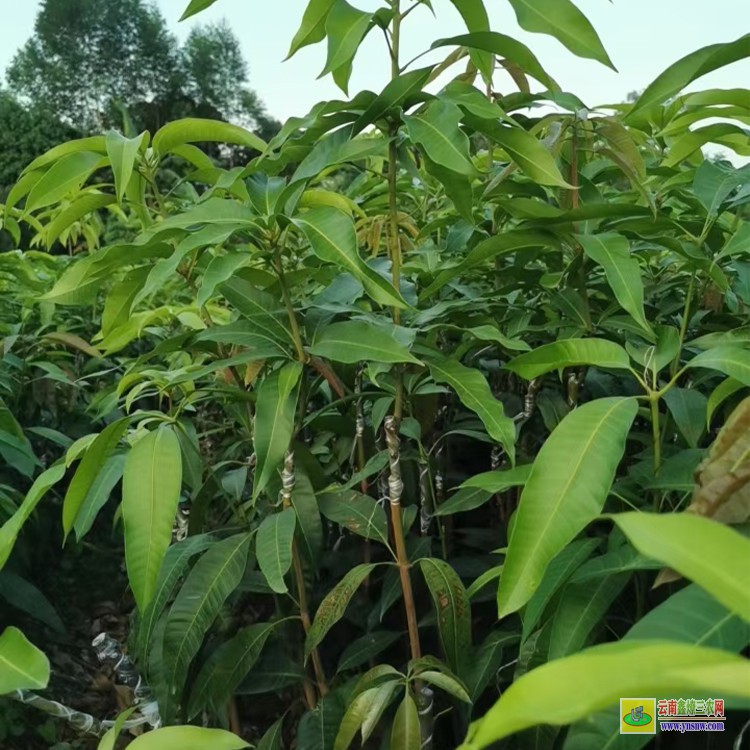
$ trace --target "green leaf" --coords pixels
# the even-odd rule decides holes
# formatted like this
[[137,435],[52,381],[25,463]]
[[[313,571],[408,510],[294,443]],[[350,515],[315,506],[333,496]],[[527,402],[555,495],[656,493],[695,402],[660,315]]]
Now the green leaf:
[[407,691],[395,715],[391,735],[390,750],[420,750],[421,745],[419,721],[419,715],[415,701]]
[[214,542],[209,534],[202,534],[189,537],[170,546],[165,555],[160,570],[154,595],[149,604],[139,618],[136,640],[137,649],[141,660],[146,662],[152,638],[155,632],[157,622],[172,595],[177,584],[184,574],[191,558],[195,555],[204,551]]
[[296,468],[296,481],[292,493],[291,502],[297,517],[297,527],[302,544],[301,549],[307,560],[316,566],[323,547],[323,531],[317,499],[311,481],[299,464]]
[[551,560],[589,523],[598,516],[608,495],[615,472],[624,451],[626,437],[637,412],[637,403],[633,398],[602,398],[585,404],[567,415],[545,442],[535,459],[531,473],[523,491],[510,537],[503,575],[498,590],[499,619],[516,611],[528,601],[538,587]]
[[43,689],[47,686],[50,675],[50,667],[49,662],[45,654],[28,641],[22,632],[14,627],[7,627],[0,636],[0,695],[11,693],[17,690],[30,689]]
[[382,305],[404,308],[409,306],[390,283],[366,264],[359,255],[357,247],[357,237],[354,225],[350,217],[341,211],[331,207],[320,207],[308,211],[293,221],[303,231],[308,240],[315,255],[325,262],[332,263],[347,271],[360,281],[371,298]]
[[494,31],[477,31],[472,33],[437,40],[432,44],[431,49],[446,46],[460,46],[473,49],[486,51],[512,62],[552,91],[559,91],[559,86],[546,72],[532,51],[525,45],[512,37]]
[[741,347],[725,345],[716,347],[703,352],[694,357],[686,366],[690,368],[704,368],[717,370],[732,378],[746,386],[750,386],[750,351]]
[[[245,572],[250,536],[246,534],[238,534],[211,545],[194,566],[180,590],[168,614],[164,634],[163,660],[166,683],[170,688],[170,701],[178,702],[184,689],[189,666],[200,648],[206,633],[218,615],[224,603],[239,584]],[[169,718],[173,711],[172,703],[166,707],[166,714]]]
[[302,372],[302,366],[297,362],[286,364],[265,378],[258,389],[255,423],[254,446],[257,459],[253,487],[253,499],[257,498],[273,476],[287,451],[294,431],[294,421],[298,397],[297,385]]
[[[489,32],[490,24],[487,12],[483,0],[450,0],[458,11],[464,21],[469,32]],[[492,55],[472,48],[471,59],[481,73],[485,81],[491,81],[494,71],[494,60]]]
[[388,547],[388,530],[385,512],[382,506],[372,498],[353,490],[339,492],[325,493],[318,496],[319,507],[322,514],[330,520],[346,528],[353,533],[382,543]]
[[429,558],[418,561],[431,595],[436,612],[440,638],[448,665],[459,676],[464,674],[471,647],[471,606],[463,584],[455,571],[448,563],[436,558]]
[[335,0],[309,0],[302,19],[300,26],[293,39],[286,59],[290,58],[301,48],[322,41],[326,35],[326,20]]
[[587,365],[609,369],[629,369],[630,361],[627,352],[619,345],[603,339],[564,339],[539,347],[531,352],[519,355],[507,364],[506,368],[527,380],[531,380],[550,371],[559,370],[572,366]]
[[[543,723],[557,726],[569,724],[619,701],[621,697],[631,695],[727,694],[750,698],[750,661],[721,650],[663,641],[622,641],[593,647],[578,654],[553,661],[529,672],[513,683],[480,722],[476,724],[460,750],[478,750],[524,729]],[[538,710],[538,705],[549,706],[542,716]],[[570,699],[573,684],[575,688],[575,700]]]
[[88,214],[112,204],[116,201],[115,196],[92,192],[87,192],[73,201],[63,210],[56,214],[46,227],[44,237],[48,249],[58,240],[62,233],[74,223]]
[[673,387],[664,393],[664,399],[677,427],[691,448],[697,448],[700,439],[703,434],[707,409],[707,399],[699,390]]
[[359,10],[343,0],[333,0],[333,4],[328,12],[325,24],[325,30],[328,41],[328,52],[325,66],[319,77],[332,72],[335,80],[337,71],[346,70],[343,80],[335,81],[346,94],[348,87],[348,80],[351,69],[351,64],[359,46],[370,28],[372,14]]
[[[748,180],[748,168],[739,169],[733,166],[727,166],[706,160],[697,168],[693,181],[693,192],[706,209],[708,217],[712,217],[718,214],[719,208],[736,187]],[[747,231],[748,225],[743,225]]]
[[631,254],[628,240],[621,235],[614,233],[604,233],[595,235],[575,235],[587,256],[603,268],[609,285],[620,304],[644,330],[653,335],[651,327],[645,316],[643,304],[644,293],[639,263]]
[[739,228],[730,238],[716,257],[714,262],[718,262],[721,258],[732,257],[736,255],[746,254],[750,254],[750,221],[742,224]]
[[504,650],[518,641],[518,633],[502,630],[495,630],[490,633],[481,645],[476,648],[472,654],[470,667],[466,678],[466,682],[470,698],[474,702],[479,698],[498,671],[502,664]]
[[393,698],[395,692],[399,685],[396,681],[391,680],[383,684],[364,690],[355,697],[348,708],[342,720],[334,745],[332,750],[347,750],[358,731],[362,728],[362,743],[364,743]]
[[50,168],[32,187],[27,198],[25,210],[28,213],[58,202],[68,194],[77,191],[93,171],[103,165],[104,161],[100,154],[84,151],[69,154],[53,164]]
[[[92,497],[95,493],[97,479],[107,463],[113,456],[118,443],[127,430],[130,420],[126,418],[117,420],[106,427],[96,438],[88,448],[67,490],[63,504],[62,517],[64,534],[66,538],[73,528],[85,503],[89,506],[89,512],[94,504]],[[81,523],[89,527],[94,518],[89,517]],[[82,534],[77,534],[77,539],[81,538]],[[170,529],[173,518],[170,522]]]
[[280,513],[274,513],[265,517],[258,530],[256,544],[256,553],[259,566],[269,585],[277,593],[286,593],[288,589],[283,578],[292,566],[292,547],[296,525],[296,514],[292,508],[286,508]]
[[126,458],[124,454],[116,454],[105,462],[98,473],[94,482],[87,493],[73,524],[77,540],[81,540],[90,530],[99,511],[109,499],[114,488],[122,478]]
[[314,709],[306,712],[302,717],[298,725],[296,740],[299,750],[332,750],[335,741],[336,735],[344,714],[344,707],[338,692],[329,693],[320,700]]
[[612,519],[625,534],[633,546],[645,556],[661,562],[701,586],[732,612],[736,613],[746,621],[750,621],[750,593],[744,573],[750,554],[750,540],[735,530],[715,521],[689,513],[652,514],[631,512],[612,515]]
[[395,338],[384,329],[363,321],[350,320],[327,325],[317,334],[314,344],[308,348],[310,352],[337,362],[352,364],[364,361],[387,363],[409,362],[419,364],[419,360],[412,356],[406,347],[397,342]]
[[526,31],[546,34],[554,37],[574,54],[578,56],[596,60],[616,71],[614,66],[593,27],[580,10],[569,0],[509,0],[515,12],[519,25]]
[[107,153],[114,175],[117,201],[121,205],[128,184],[132,175],[137,155],[147,137],[146,132],[130,140],[116,131],[112,130],[106,134],[106,142]]
[[284,716],[283,716],[275,722],[262,737],[258,743],[256,750],[282,750],[282,746],[283,726]]
[[119,714],[116,719],[113,726],[108,730],[102,738],[96,750],[115,750],[115,746],[125,723],[125,722],[136,709],[133,705],[132,707]]
[[344,613],[348,604],[359,587],[375,568],[377,564],[360,564],[351,569],[327,594],[319,606],[312,625],[307,635],[305,643],[305,660],[322,641],[333,625],[340,620]]
[[9,571],[0,571],[0,599],[4,599],[11,606],[28,614],[39,622],[43,623],[60,634],[65,634],[65,627],[54,607],[39,589],[26,579]]
[[237,687],[252,668],[259,656],[267,639],[278,623],[271,622],[255,624],[242,628],[231,638],[223,643],[213,651],[202,667],[195,680],[187,710],[187,718],[191,719],[208,705],[220,710],[227,703]]
[[437,382],[448,384],[456,393],[463,404],[479,416],[491,437],[503,446],[511,461],[515,461],[515,426],[512,420],[505,415],[502,403],[495,398],[484,376],[476,369],[466,367],[456,360],[442,359],[443,360],[427,362],[433,377]]
[[390,646],[399,640],[402,634],[392,631],[374,631],[359,638],[346,646],[339,659],[337,672],[355,669],[381,653]]
[[435,512],[437,516],[449,515],[474,509],[484,504],[494,495],[512,487],[525,485],[533,465],[527,464],[506,470],[487,472],[472,477],[461,485],[460,489],[445,502],[436,507]]
[[123,475],[122,504],[125,538],[125,554],[129,581],[139,610],[143,613],[154,594],[162,561],[170,542],[181,489],[182,466],[179,442],[171,427],[160,427],[142,438],[127,454]]
[[249,747],[248,743],[229,731],[195,726],[169,726],[153,730],[139,736],[127,746],[132,750],[205,750],[209,748],[213,750],[238,750]]
[[242,252],[232,252],[222,255],[217,255],[212,258],[201,280],[201,286],[196,299],[197,306],[204,307],[212,296],[217,286],[229,280],[237,270],[250,262],[249,254]]
[[421,297],[425,299],[431,296],[451,280],[468,270],[484,263],[501,255],[508,254],[524,248],[543,247],[551,247],[557,243],[552,236],[541,232],[515,231],[509,231],[491,237],[477,244],[459,264],[445,269],[439,272],[432,283],[422,292]]
[[714,414],[717,408],[725,401],[744,387],[742,383],[732,378],[727,378],[713,390],[708,399],[706,410],[706,428],[709,429]]
[[[214,341],[222,341],[219,335],[223,333],[245,332],[257,335],[265,334],[284,344],[292,344],[292,336],[282,315],[283,310],[278,300],[270,294],[253,286],[249,281],[239,276],[235,276],[220,285],[220,290],[223,295],[250,324],[249,328],[238,322],[224,326],[214,326],[212,335],[209,330],[199,335]],[[249,345],[241,339],[229,340],[225,343]]]
[[[226,225],[233,231],[255,227],[258,223],[258,216],[248,207],[232,199],[216,198],[209,198],[201,203],[194,205],[184,212],[176,213],[151,227],[146,236],[153,235],[175,229],[189,229],[199,225]],[[189,237],[187,241],[192,241],[193,237]]]
[[214,4],[218,0],[191,0],[183,14],[179,20],[183,21],[192,16],[201,12]]
[[696,79],[719,68],[750,56],[750,34],[747,34],[732,42],[710,45],[689,54],[670,66],[649,85],[636,101],[627,115],[627,119],[632,119],[635,114],[639,113],[655,104],[664,103]]
[[216,142],[244,146],[264,153],[267,144],[260,138],[244,128],[224,122],[208,119],[186,118],[173,121],[159,129],[154,136],[152,144],[154,151],[163,156],[179,146],[189,143]]
[[422,147],[430,160],[441,166],[454,172],[468,176],[475,176],[477,171],[470,158],[468,137],[460,130],[461,110],[457,105],[437,99],[421,115],[404,116],[403,120],[412,141]]
[[419,679],[436,686],[459,700],[468,703],[472,702],[466,688],[455,676],[451,676],[442,672],[426,670],[428,671],[420,671],[419,675]]
[[4,567],[16,542],[19,532],[38,504],[52,487],[64,477],[67,465],[61,461],[47,469],[38,476],[27,493],[22,503],[16,511],[0,528],[0,570]]

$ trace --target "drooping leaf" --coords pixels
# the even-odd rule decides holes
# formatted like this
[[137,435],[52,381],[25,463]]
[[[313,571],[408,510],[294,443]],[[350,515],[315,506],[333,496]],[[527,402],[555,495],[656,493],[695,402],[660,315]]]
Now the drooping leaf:
[[[191,143],[213,142],[226,143],[247,147],[261,152],[265,151],[266,145],[264,141],[249,131],[239,126],[217,120],[194,118],[186,118],[173,121],[160,128],[154,136],[152,145],[154,150],[161,155],[167,154],[179,146]],[[202,3],[207,0],[197,0]]]
[[290,58],[300,49],[306,46],[320,42],[326,37],[326,20],[335,0],[309,0],[302,19],[300,26],[293,39],[286,59]]
[[256,553],[259,566],[269,585],[276,593],[284,593],[288,590],[284,578],[292,564],[292,547],[296,525],[296,514],[292,508],[286,508],[280,513],[274,513],[267,516],[262,522],[258,530],[256,544]]
[[68,154],[54,163],[34,185],[29,192],[26,203],[26,211],[31,212],[50,205],[56,203],[70,193],[78,190],[92,172],[104,164],[101,154],[92,152],[82,151]]
[[463,675],[468,664],[467,659],[471,649],[471,606],[463,584],[454,569],[445,561],[435,558],[427,558],[419,561],[419,565],[429,589],[437,615],[438,629],[448,665],[459,676]]
[[410,362],[419,364],[419,360],[414,357],[409,351],[384,329],[363,321],[351,320],[330,324],[321,330],[316,337],[313,345],[308,348],[310,352],[337,362],[350,364],[367,361],[386,363]]
[[629,369],[630,361],[627,352],[619,345],[603,339],[564,339],[539,347],[531,352],[519,355],[507,364],[506,368],[527,380],[531,380],[548,372],[573,366],[588,365],[609,369]]
[[746,621],[750,621],[750,591],[744,574],[750,554],[750,541],[737,531],[712,520],[690,513],[657,514],[629,512],[611,516],[637,550],[648,557],[659,561],[701,586],[732,612],[736,613]]
[[225,730],[192,726],[166,726],[141,735],[131,742],[129,746],[133,750],[205,750],[209,747],[213,750],[240,750],[249,744],[233,733]]
[[609,67],[616,70],[592,25],[571,0],[509,0],[515,12],[519,24],[524,30],[551,35],[577,56],[596,60]]
[[391,750],[419,750],[421,744],[418,707],[408,691],[407,691],[402,702],[396,712],[391,733],[391,741],[390,746]]
[[509,542],[503,575],[498,590],[499,618],[503,617],[517,610],[529,600],[539,585],[550,561],[569,544],[586,525],[598,516],[609,492],[615,472],[624,451],[626,437],[637,412],[637,403],[634,399],[614,397],[596,400],[579,407],[566,416],[543,445],[534,462],[531,474],[524,488]]
[[343,718],[336,739],[333,750],[346,750],[351,744],[356,734],[361,728],[363,744],[367,739],[369,727],[375,725],[391,701],[398,686],[397,682],[392,679],[382,684],[364,690],[354,697]]
[[644,294],[639,263],[631,254],[629,243],[624,236],[614,233],[604,233],[595,235],[577,235],[576,237],[587,255],[604,269],[607,281],[620,305],[631,315],[642,328],[651,334],[652,330],[646,318],[643,305]]
[[392,631],[374,631],[355,640],[346,647],[340,656],[337,668],[337,672],[354,669],[369,661],[393,644],[400,638],[400,633]]
[[171,427],[160,427],[142,438],[128,453],[123,473],[122,508],[125,536],[125,552],[128,577],[139,611],[143,612],[154,595],[161,565],[170,541],[181,490],[182,466],[179,442]]
[[278,623],[271,622],[251,625],[241,629],[230,639],[221,644],[208,658],[195,679],[187,711],[188,720],[196,715],[205,707],[210,705],[218,708],[225,705],[247,673],[251,670],[258,658],[266,641]]
[[302,370],[300,363],[288,363],[265,378],[259,387],[255,423],[254,445],[257,459],[253,487],[253,497],[255,500],[268,483],[287,452],[293,433],[298,394],[297,386]]
[[502,445],[512,461],[515,461],[515,427],[513,421],[505,415],[502,403],[495,398],[484,376],[476,369],[467,367],[456,360],[443,359],[427,362],[434,379],[438,382],[448,384],[456,393],[463,404],[479,416],[491,437]]
[[305,643],[305,658],[307,659],[312,652],[322,641],[333,625],[341,619],[347,606],[359,587],[375,568],[377,564],[360,564],[350,570],[328,593],[319,606],[312,625],[307,635]]
[[[460,750],[478,750],[522,730],[542,723],[554,725],[569,724],[619,701],[623,695],[661,695],[721,692],[728,695],[750,697],[750,661],[724,651],[665,641],[622,641],[593,647],[575,655],[552,661],[529,672],[513,683],[479,723],[474,726]],[[539,700],[552,707],[542,717],[534,704]],[[576,685],[576,700],[570,700],[571,685]]]
[[117,201],[121,204],[134,169],[137,155],[146,137],[146,132],[134,138],[130,139],[113,130],[106,133],[106,143],[107,153],[114,175]]
[[0,636],[0,695],[24,689],[42,689],[46,687],[50,676],[50,667],[49,662],[45,654],[32,644],[21,631],[14,627],[7,627]]
[[179,703],[184,688],[189,666],[199,649],[206,633],[218,615],[223,604],[240,582],[245,570],[250,537],[246,534],[238,534],[214,544],[205,552],[194,566],[180,590],[168,614],[164,631],[163,666],[166,682],[169,687],[169,705],[162,707],[168,717],[172,715],[175,704]]

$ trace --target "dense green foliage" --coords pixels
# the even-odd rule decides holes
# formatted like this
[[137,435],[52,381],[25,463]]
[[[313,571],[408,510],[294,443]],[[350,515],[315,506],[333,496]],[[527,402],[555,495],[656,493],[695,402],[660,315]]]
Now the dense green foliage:
[[[9,603],[53,629],[57,622],[34,569],[35,548],[65,539],[64,557],[109,534],[126,567],[132,608],[123,641],[156,700],[162,728],[137,737],[135,749],[243,747],[344,750],[355,742],[397,750],[502,748],[619,749],[619,697],[700,693],[727,697],[728,729],[739,733],[750,696],[750,539],[750,220],[750,168],[703,158],[707,142],[747,156],[748,91],[680,92],[704,74],[750,55],[750,37],[698,50],[667,69],[632,103],[592,111],[559,86],[525,45],[489,29],[483,4],[454,0],[468,33],[434,43],[435,62],[417,68],[400,60],[400,28],[429,9],[393,0],[374,14],[339,0],[311,0],[289,51],[327,41],[326,71],[345,92],[359,45],[368,33],[384,32],[392,78],[384,90],[320,104],[266,141],[248,129],[205,118],[181,119],[130,138],[116,131],[68,142],[28,164],[3,207],[3,227],[17,241],[23,225],[39,246],[79,243],[70,258],[22,251],[1,254],[3,358],[0,362],[0,575],[25,581],[30,597]],[[612,65],[593,27],[569,0],[510,0],[522,29],[554,35],[575,55]],[[34,669],[8,673],[0,692],[39,689],[50,679],[47,658],[11,626],[0,637],[0,657]],[[235,145],[258,155],[227,169],[195,144]],[[123,715],[99,746],[111,749],[124,722],[156,723],[137,691],[134,714]],[[510,71],[518,91],[495,91],[497,67]],[[198,70],[212,45],[206,37],[191,48]],[[627,747],[644,747],[652,736],[628,737]],[[186,16],[213,4],[192,0]]]

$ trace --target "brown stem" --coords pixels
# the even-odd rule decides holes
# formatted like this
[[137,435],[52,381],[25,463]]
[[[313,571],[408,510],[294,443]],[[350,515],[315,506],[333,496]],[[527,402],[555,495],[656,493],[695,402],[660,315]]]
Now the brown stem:
[[230,731],[241,737],[241,723],[236,700],[234,696],[230,698],[229,705],[229,721]]

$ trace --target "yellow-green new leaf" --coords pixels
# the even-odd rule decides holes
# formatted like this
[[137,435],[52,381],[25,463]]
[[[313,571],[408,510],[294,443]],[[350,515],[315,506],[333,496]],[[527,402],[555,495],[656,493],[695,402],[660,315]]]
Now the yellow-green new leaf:
[[716,370],[723,373],[746,386],[750,387],[750,350],[739,346],[723,345],[705,351],[696,356],[687,364],[687,368],[704,368]]
[[307,238],[315,255],[325,262],[333,263],[347,271],[360,281],[371,298],[382,305],[403,308],[409,307],[400,294],[387,279],[380,275],[363,261],[358,252],[356,230],[350,217],[345,213],[333,207],[321,207],[309,210],[294,220],[294,224],[301,229]]
[[93,171],[103,165],[105,161],[100,154],[87,151],[70,153],[53,164],[33,186],[29,193],[26,204],[26,212],[31,212],[57,202],[70,193],[78,190]]
[[109,131],[106,136],[106,145],[108,157],[114,174],[117,201],[121,204],[134,169],[136,158],[147,136],[145,132],[135,138],[130,139],[125,137],[116,131]]
[[519,25],[526,31],[546,34],[554,37],[577,56],[596,60],[616,71],[616,69],[593,27],[586,17],[571,0],[509,0],[515,12]]
[[630,361],[627,351],[617,344],[603,339],[567,339],[544,345],[530,352],[520,355],[509,362],[505,367],[528,381],[548,372],[574,366],[587,365],[609,369],[629,369]]
[[132,750],[208,750],[238,750],[249,747],[248,743],[233,733],[225,730],[200,727],[196,726],[168,726],[145,733],[135,739],[128,747]]
[[550,561],[568,545],[600,512],[609,492],[618,465],[624,452],[626,437],[637,412],[636,399],[614,397],[596,400],[583,405],[566,416],[547,439],[536,458],[521,496],[498,591],[498,606],[500,619],[516,611],[529,601],[539,585]]
[[463,404],[479,416],[491,437],[502,445],[513,463],[515,460],[515,426],[512,419],[505,415],[502,403],[495,398],[483,374],[475,369],[467,367],[455,360],[444,359],[427,363],[436,382],[448,384],[456,393]]
[[587,256],[603,268],[607,281],[620,305],[625,309],[644,330],[653,335],[652,329],[645,316],[644,309],[644,292],[639,263],[631,254],[628,240],[624,236],[614,233],[605,233],[596,235],[576,235]]
[[171,122],[161,128],[155,135],[153,139],[153,149],[162,156],[185,144],[192,143],[211,142],[228,143],[247,147],[261,152],[265,151],[267,144],[260,138],[244,128],[224,122],[209,119],[193,118],[186,118]]
[[653,514],[632,512],[610,516],[625,534],[633,546],[644,555],[663,563],[697,584],[712,595],[730,611],[750,622],[750,590],[747,573],[750,562],[750,540],[732,528],[710,519],[690,513]]
[[143,612],[153,596],[163,558],[170,543],[172,531],[179,500],[182,476],[182,465],[179,441],[171,428],[162,426],[142,438],[128,453],[123,474],[123,494],[122,507],[125,535],[125,552],[128,577],[139,611]]
[[47,657],[27,639],[21,631],[14,627],[7,627],[0,636],[0,696],[22,689],[42,689],[46,687],[50,677],[50,666]]
[[391,735],[390,750],[420,750],[421,742],[418,710],[415,701],[407,690],[406,694],[395,715]]
[[[651,641],[624,641],[596,646],[572,656],[555,660],[529,672],[513,683],[483,718],[472,727],[466,740],[459,750],[479,750],[520,731],[543,723],[557,726],[569,724],[618,702],[621,697],[636,695],[665,695],[720,694],[750,698],[750,661],[726,651],[687,644],[655,640]],[[539,712],[539,705],[545,705],[545,711]]]

